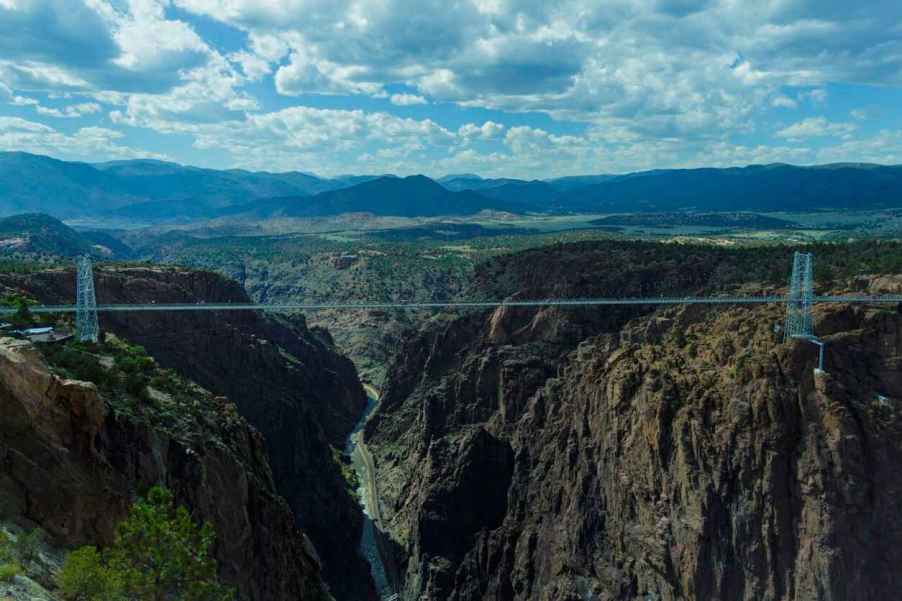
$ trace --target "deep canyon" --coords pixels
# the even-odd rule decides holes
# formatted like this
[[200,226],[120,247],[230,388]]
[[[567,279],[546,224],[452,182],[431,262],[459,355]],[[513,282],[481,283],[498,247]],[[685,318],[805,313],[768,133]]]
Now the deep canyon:
[[[250,599],[316,599],[328,593],[338,601],[374,600],[396,594],[403,601],[533,601],[732,599],[787,601],[892,598],[902,595],[902,527],[897,504],[902,482],[902,315],[897,309],[837,304],[815,308],[815,330],[827,345],[825,372],[816,374],[817,348],[803,340],[785,341],[773,328],[783,320],[782,305],[703,307],[512,308],[436,315],[408,330],[393,350],[382,391],[364,390],[355,367],[323,328],[309,327],[303,317],[231,313],[101,314],[102,329],[145,347],[161,366],[173,369],[236,408],[241,420],[230,429],[201,420],[189,441],[107,414],[95,390],[54,377],[27,348],[8,344],[0,401],[15,416],[1,431],[7,511],[25,516],[66,544],[107,541],[111,521],[146,480],[168,481],[181,501],[216,524],[225,541],[217,549],[223,576]],[[770,274],[785,268],[788,251],[776,248],[768,257],[724,249],[610,242],[560,245],[503,256],[479,265],[470,284],[472,297],[521,298],[711,294],[739,290],[780,291]],[[113,266],[96,270],[100,302],[244,302],[249,295],[238,283],[215,274],[183,268]],[[52,304],[75,296],[72,270],[0,275],[0,285]],[[876,273],[830,282],[830,291],[900,292],[902,279]],[[26,396],[12,381],[27,382],[41,394]],[[54,506],[52,495],[66,495],[74,505]],[[45,407],[55,407],[56,421],[40,418]],[[109,501],[89,491],[119,490]],[[60,521],[68,511],[79,517],[75,525]],[[74,478],[57,479],[61,464]],[[226,483],[244,482],[234,495]]]

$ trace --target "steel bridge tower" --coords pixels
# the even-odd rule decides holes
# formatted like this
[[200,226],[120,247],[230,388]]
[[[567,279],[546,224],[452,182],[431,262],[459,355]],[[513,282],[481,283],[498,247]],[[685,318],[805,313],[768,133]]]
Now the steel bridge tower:
[[77,340],[84,342],[98,342],[99,330],[96,299],[92,263],[89,256],[85,255],[77,258],[76,307],[76,332]]
[[812,305],[813,295],[813,270],[812,266],[813,258],[811,253],[795,252],[793,262],[792,274],[790,279],[784,335],[786,341],[795,338],[807,338],[813,335]]
[[815,373],[822,373],[824,369],[824,357],[825,343],[814,335],[812,311],[813,299],[813,255],[809,253],[802,253],[797,251],[794,255],[792,273],[790,279],[786,318],[784,328],[784,340],[789,341],[796,338],[806,340],[817,346],[819,350],[818,367]]

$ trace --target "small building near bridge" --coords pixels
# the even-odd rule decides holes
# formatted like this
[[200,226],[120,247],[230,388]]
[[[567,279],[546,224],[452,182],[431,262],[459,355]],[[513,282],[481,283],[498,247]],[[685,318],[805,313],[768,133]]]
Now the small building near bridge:
[[73,334],[66,332],[59,332],[53,327],[33,327],[14,331],[13,333],[32,342],[49,343],[61,342],[72,338]]

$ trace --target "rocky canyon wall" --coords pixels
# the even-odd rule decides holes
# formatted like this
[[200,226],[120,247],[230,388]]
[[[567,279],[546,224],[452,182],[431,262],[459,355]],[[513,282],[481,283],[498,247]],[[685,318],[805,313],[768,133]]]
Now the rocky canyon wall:
[[[897,510],[902,477],[902,317],[896,308],[833,306],[816,308],[814,329],[827,343],[826,374],[814,374],[818,350],[806,341],[783,342],[772,327],[783,320],[782,305],[752,307],[675,307],[667,309],[515,310],[510,308],[453,319],[412,340],[390,372],[390,384],[365,436],[376,462],[385,534],[395,548],[395,578],[405,600],[530,601],[737,599],[783,601],[888,599],[902,596],[902,521]],[[676,284],[688,293],[704,292],[736,270],[727,254],[688,253],[681,265],[652,257],[620,257],[642,267],[625,275],[597,264],[591,249],[564,248],[528,254],[528,263],[486,268],[487,287],[507,276],[524,297],[547,295],[551,284],[570,296],[589,296],[618,280],[624,296]],[[541,273],[563,273],[546,285]]]

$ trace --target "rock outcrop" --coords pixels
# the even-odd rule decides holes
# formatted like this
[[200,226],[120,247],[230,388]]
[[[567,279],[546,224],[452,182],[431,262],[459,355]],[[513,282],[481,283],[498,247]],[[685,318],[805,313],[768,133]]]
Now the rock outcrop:
[[[161,366],[174,369],[209,390],[232,399],[241,415],[262,434],[278,493],[285,497],[296,517],[297,525],[309,535],[321,560],[326,581],[338,601],[364,601],[375,595],[368,566],[357,550],[364,517],[334,459],[332,448],[341,449],[367,401],[352,363],[336,351],[326,331],[307,328],[303,317],[265,317],[253,312],[171,312],[151,311],[144,313],[102,313],[100,327],[144,346]],[[177,268],[122,267],[95,269],[98,303],[247,303],[248,297],[238,283],[211,273]],[[0,278],[0,283],[26,290],[46,303],[70,302],[74,295],[74,274],[69,270]]]
[[[367,426],[365,439],[374,455],[382,499],[383,549],[394,549],[393,576],[404,600],[531,601],[738,599],[751,601],[858,600],[902,597],[902,520],[898,511],[902,474],[902,319],[897,310],[837,305],[817,308],[815,328],[827,343],[826,374],[815,374],[817,348],[804,341],[782,342],[772,327],[783,319],[780,305],[729,308],[691,307],[531,311],[516,309],[459,317],[411,341],[394,366],[380,407]],[[563,295],[590,296],[615,285],[620,295],[655,294],[659,288],[698,293],[738,272],[728,253],[688,251],[681,263],[670,263],[638,247],[622,251],[629,267],[618,271],[599,268],[591,247],[564,247],[514,256],[486,269],[484,286],[515,287],[526,297],[551,296],[550,285]],[[546,284],[541,273],[561,274]]]
[[[197,520],[210,520],[217,532],[216,554],[222,578],[237,587],[245,598],[257,601],[325,598],[318,557],[303,533],[297,529],[288,503],[277,494],[261,435],[243,419],[216,420],[212,412],[199,421],[191,441],[176,437],[137,418],[130,419],[114,413],[93,383],[63,379],[51,373],[40,352],[28,342],[0,337],[0,509],[3,517],[41,526],[59,545],[110,544],[116,523],[124,517],[135,497],[160,482],[174,491],[177,502],[188,506]],[[207,396],[204,402],[225,405],[228,401]]]

